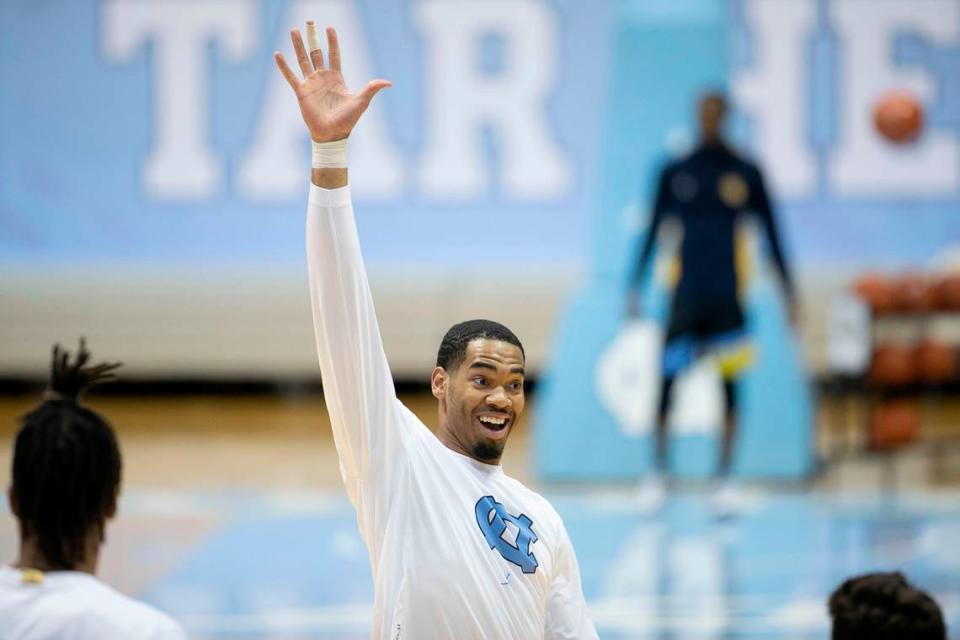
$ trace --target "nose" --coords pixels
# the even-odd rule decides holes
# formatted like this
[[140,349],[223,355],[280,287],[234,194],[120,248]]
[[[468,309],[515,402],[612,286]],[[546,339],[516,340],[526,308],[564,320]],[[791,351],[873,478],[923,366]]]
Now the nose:
[[502,386],[498,386],[487,396],[486,401],[489,406],[499,410],[504,410],[509,408],[512,404],[512,402]]

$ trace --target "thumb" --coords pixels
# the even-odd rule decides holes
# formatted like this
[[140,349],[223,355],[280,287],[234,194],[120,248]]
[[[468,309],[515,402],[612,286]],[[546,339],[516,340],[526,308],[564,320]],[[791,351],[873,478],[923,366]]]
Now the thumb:
[[377,93],[382,89],[392,86],[392,83],[386,80],[380,79],[370,81],[362,91],[358,94],[358,98],[365,108]]

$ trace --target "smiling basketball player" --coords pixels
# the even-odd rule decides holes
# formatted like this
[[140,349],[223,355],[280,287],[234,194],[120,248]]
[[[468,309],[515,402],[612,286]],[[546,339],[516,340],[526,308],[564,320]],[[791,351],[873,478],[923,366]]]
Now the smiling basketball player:
[[436,436],[397,399],[382,345],[356,232],[346,168],[347,137],[375,94],[391,83],[375,79],[355,95],[345,88],[336,33],[328,28],[329,57],[325,66],[312,24],[308,22],[309,56],[297,29],[290,33],[303,79],[292,72],[279,52],[275,54],[277,65],[295,92],[313,143],[313,167],[307,221],[307,246],[312,304],[320,366],[344,483],[358,515],[359,530],[369,550],[375,586],[373,637],[395,640],[464,639],[591,639],[597,637],[584,602],[576,557],[560,517],[545,499],[505,474],[499,463],[504,446],[524,407],[524,350],[512,331],[493,321],[473,320],[453,326],[442,340],[431,380],[432,392],[438,400],[439,426]]

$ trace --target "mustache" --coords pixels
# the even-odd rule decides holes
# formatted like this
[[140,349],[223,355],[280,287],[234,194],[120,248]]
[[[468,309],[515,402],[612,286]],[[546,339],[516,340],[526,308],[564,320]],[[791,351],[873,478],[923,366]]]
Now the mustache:
[[487,407],[478,408],[473,411],[474,414],[483,413],[494,413],[508,415],[511,419],[515,417],[515,412],[511,409],[502,409],[494,407],[486,406]]

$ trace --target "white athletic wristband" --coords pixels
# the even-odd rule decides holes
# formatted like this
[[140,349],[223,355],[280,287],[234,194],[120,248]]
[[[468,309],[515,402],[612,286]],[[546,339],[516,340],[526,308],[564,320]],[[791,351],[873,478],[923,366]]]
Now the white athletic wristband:
[[320,142],[312,141],[312,167],[317,169],[324,168],[347,168],[347,138],[328,142]]

